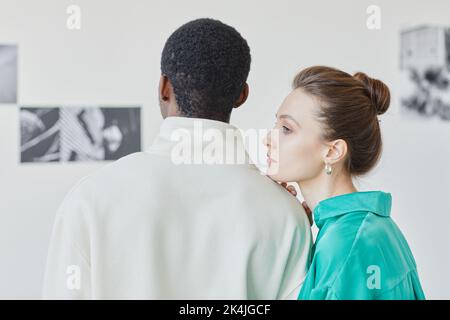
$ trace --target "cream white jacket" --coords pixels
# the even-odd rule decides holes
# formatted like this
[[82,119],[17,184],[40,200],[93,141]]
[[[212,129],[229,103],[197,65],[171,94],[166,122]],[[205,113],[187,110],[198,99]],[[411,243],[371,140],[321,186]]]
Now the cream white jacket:
[[[105,166],[77,183],[67,195],[58,210],[51,239],[44,282],[43,298],[70,299],[296,299],[308,269],[312,241],[309,222],[298,200],[276,183],[265,176],[250,162],[241,139],[236,146],[245,152],[246,164],[176,164],[173,160],[173,151],[178,142],[174,141],[174,132],[194,133],[194,123],[201,123],[204,129],[212,128],[223,132],[237,129],[231,125],[218,121],[177,117],[168,117],[163,121],[159,134],[151,147],[144,152],[131,154]],[[224,138],[225,147],[232,140]]]

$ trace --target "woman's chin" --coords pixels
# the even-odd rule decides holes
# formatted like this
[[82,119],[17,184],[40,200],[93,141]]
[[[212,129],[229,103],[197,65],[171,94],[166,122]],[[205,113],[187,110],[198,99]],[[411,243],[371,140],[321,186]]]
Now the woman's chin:
[[267,176],[271,179],[277,182],[282,182],[284,181],[282,176],[276,171],[275,170],[271,171],[269,167],[266,173]]

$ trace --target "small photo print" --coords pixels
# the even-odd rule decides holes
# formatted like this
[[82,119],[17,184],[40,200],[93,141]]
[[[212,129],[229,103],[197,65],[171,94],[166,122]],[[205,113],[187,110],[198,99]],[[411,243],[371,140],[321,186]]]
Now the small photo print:
[[423,26],[406,29],[401,32],[400,64],[401,68],[401,112],[404,117],[422,120],[450,121],[450,27],[432,26]]
[[16,45],[8,45],[0,44],[0,104],[13,104],[17,103],[17,61],[18,49]]
[[131,153],[141,151],[141,124],[140,107],[126,107],[69,106],[52,108],[46,107],[20,107],[21,149],[21,162],[65,162],[88,161],[116,160]]

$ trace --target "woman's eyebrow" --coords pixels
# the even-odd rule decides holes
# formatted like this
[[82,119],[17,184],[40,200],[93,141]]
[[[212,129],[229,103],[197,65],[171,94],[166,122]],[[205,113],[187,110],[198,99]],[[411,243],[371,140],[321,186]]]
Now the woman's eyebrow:
[[298,122],[291,116],[289,115],[283,114],[279,116],[280,120],[282,118],[287,118],[291,120],[297,124],[299,126],[300,126]]

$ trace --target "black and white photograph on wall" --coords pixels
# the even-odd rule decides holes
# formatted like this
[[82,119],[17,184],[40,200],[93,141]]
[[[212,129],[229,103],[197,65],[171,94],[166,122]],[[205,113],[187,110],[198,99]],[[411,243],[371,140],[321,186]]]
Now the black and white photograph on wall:
[[0,104],[15,104],[17,101],[17,61],[18,49],[16,45],[10,45],[0,44]]
[[438,121],[450,121],[450,27],[425,25],[403,30],[400,35],[401,39],[400,57],[401,73],[401,112],[404,117],[419,119],[428,119]]
[[59,161],[60,142],[59,133],[59,108],[55,107],[29,108],[24,107],[20,109],[20,113],[19,117],[20,121],[21,162],[54,162]]
[[58,108],[38,107],[21,107],[20,112],[21,144],[21,162],[66,162],[116,160],[130,153],[141,151],[141,120],[139,107],[129,107],[67,106]]

